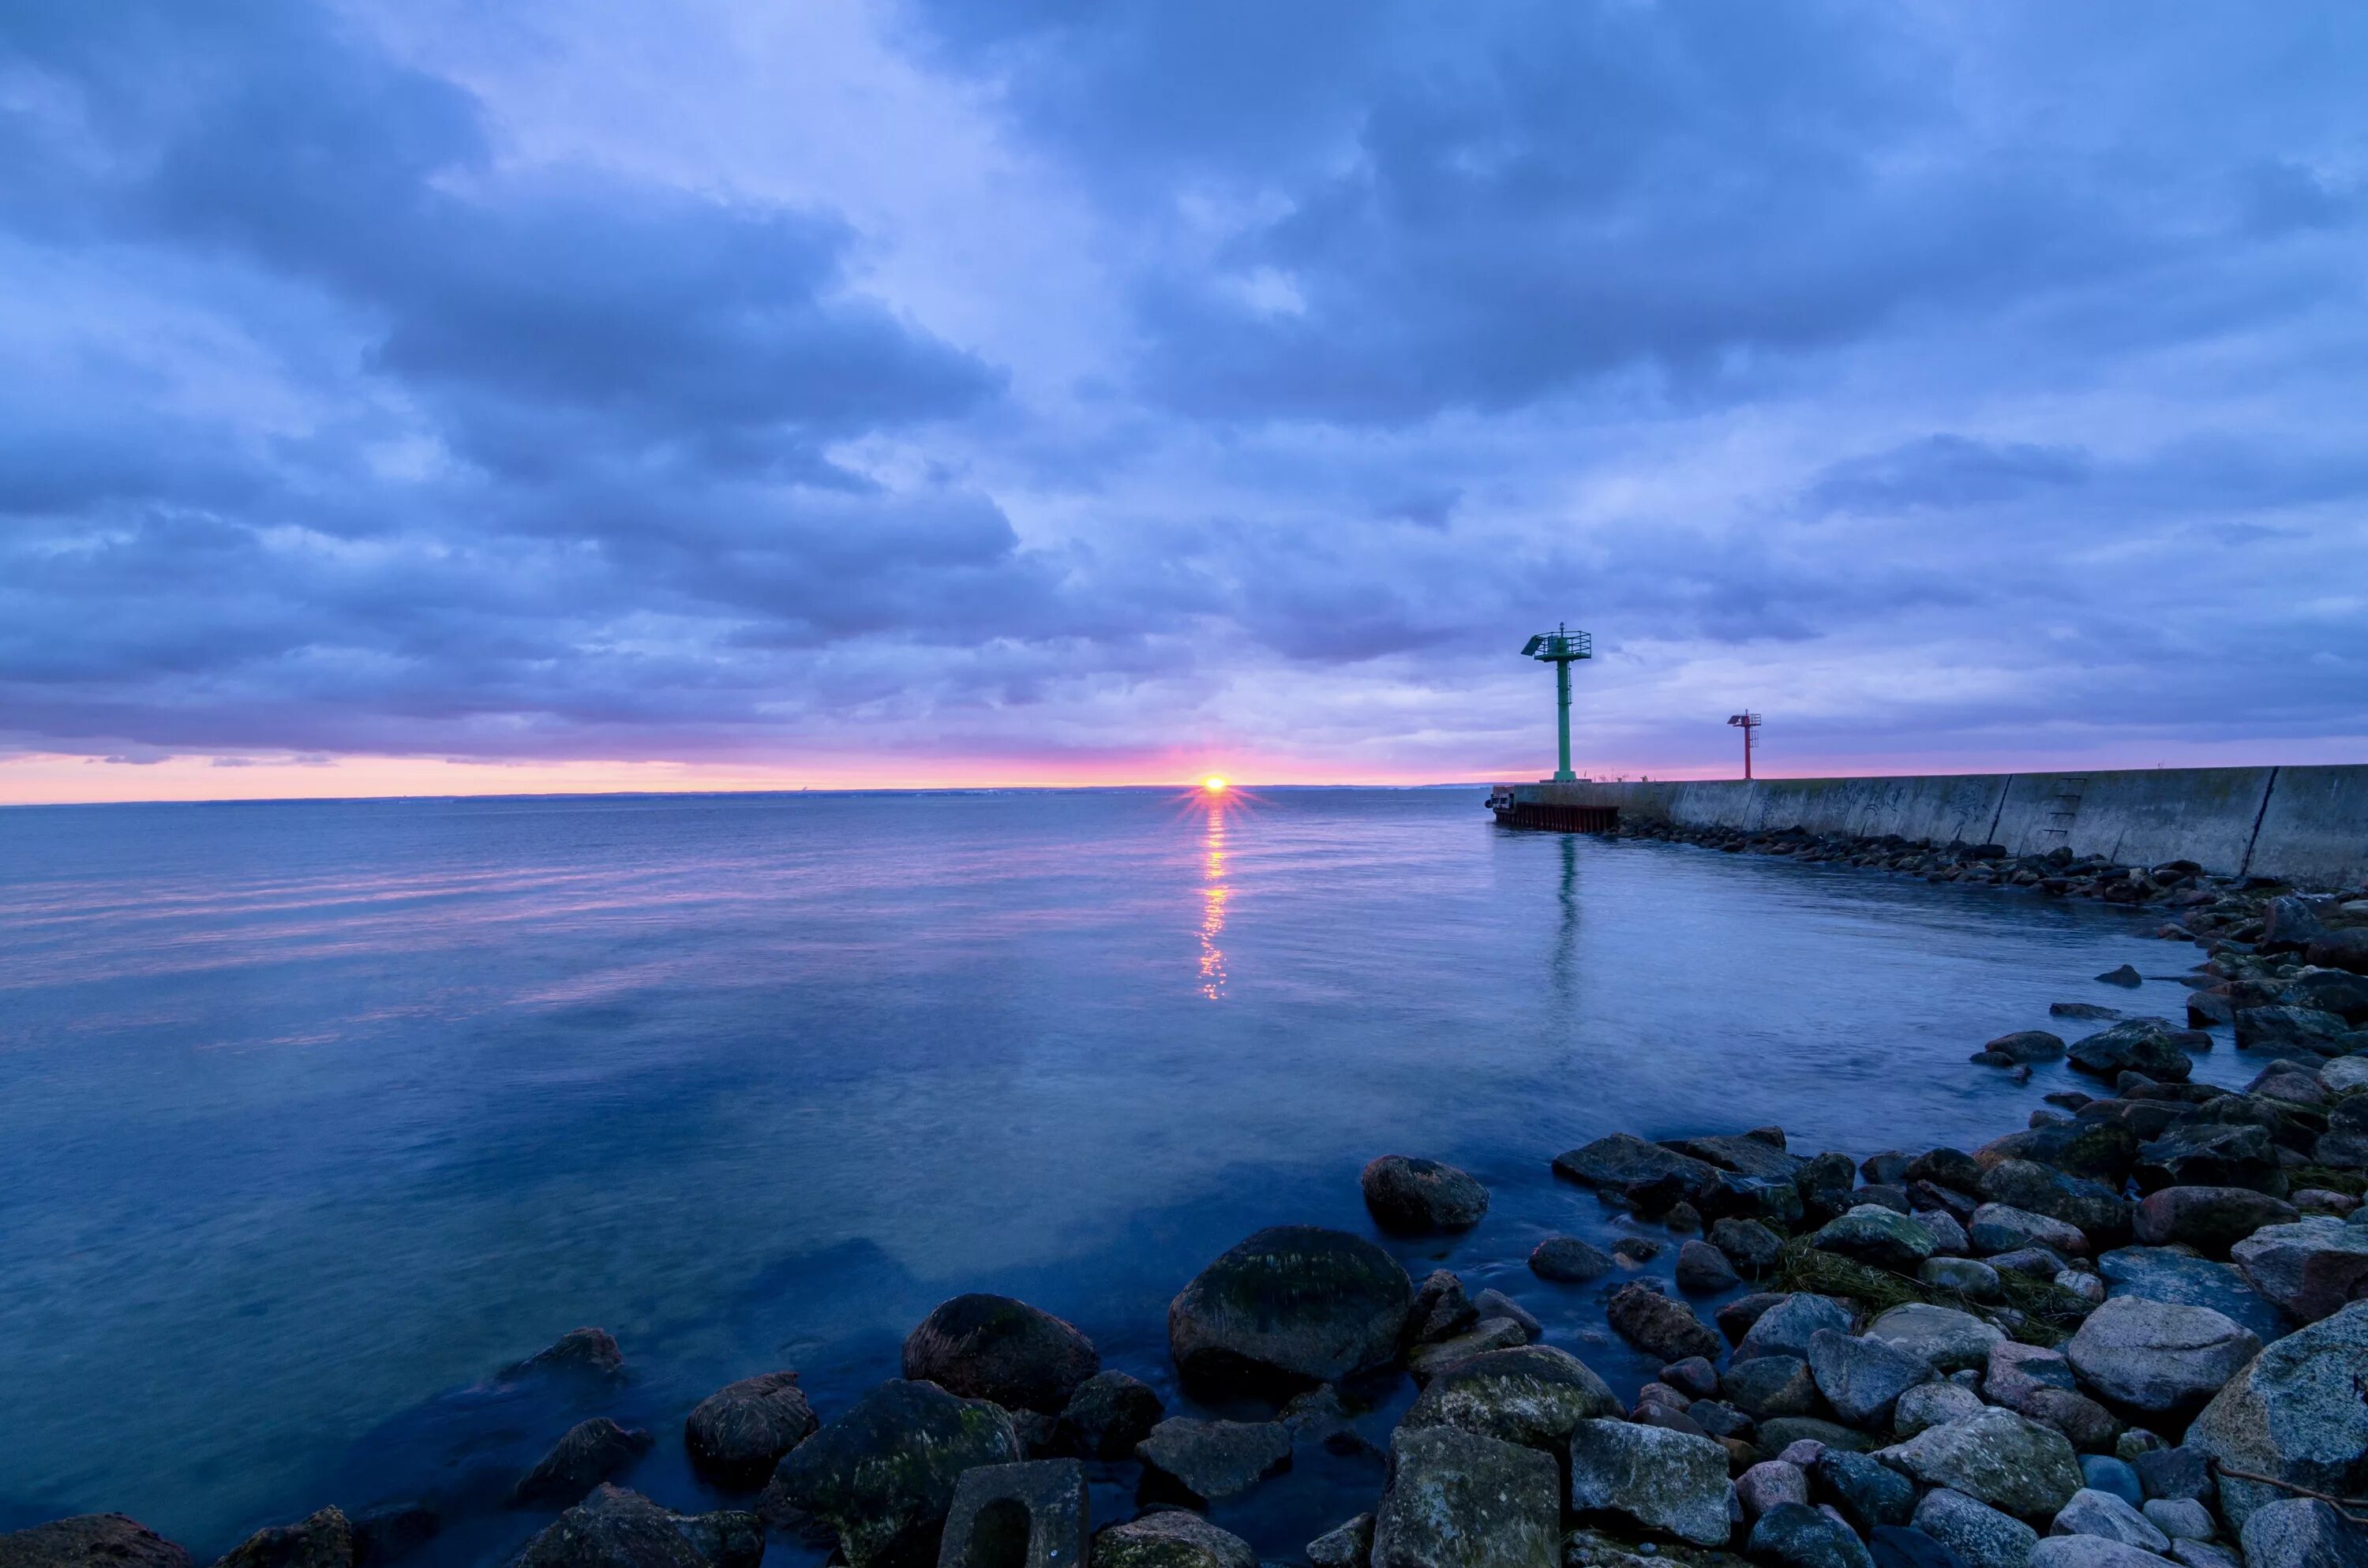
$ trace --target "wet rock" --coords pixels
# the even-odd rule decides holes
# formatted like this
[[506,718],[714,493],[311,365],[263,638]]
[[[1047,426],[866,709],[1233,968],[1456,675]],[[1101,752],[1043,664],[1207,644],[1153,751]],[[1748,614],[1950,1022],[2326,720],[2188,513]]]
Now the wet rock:
[[1762,1516],[1751,1530],[1746,1549],[1753,1561],[1779,1565],[1782,1568],[1873,1568],[1873,1560],[1863,1543],[1848,1528],[1814,1509],[1799,1504],[1782,1504]]
[[1663,1244],[1644,1235],[1623,1235],[1613,1244],[1612,1256],[1617,1262],[1633,1267],[1639,1267],[1656,1257],[1664,1250]]
[[534,1375],[582,1376],[598,1380],[611,1380],[623,1372],[624,1360],[616,1340],[608,1332],[593,1326],[570,1331],[546,1348],[507,1367],[497,1375],[501,1381],[509,1381]]
[[2342,1049],[2338,1040],[2350,1028],[2340,1015],[2310,1008],[2279,1006],[2237,1009],[2234,1021],[2236,1042],[2240,1051],[2294,1055],[2310,1059],[2339,1053]]
[[2314,970],[2299,975],[2285,989],[2279,1000],[2290,1006],[2337,1014],[2354,1028],[2368,1024],[2368,981],[2333,970]]
[[1885,1207],[1863,1203],[1825,1224],[1812,1239],[1812,1246],[1876,1267],[1901,1272],[1911,1272],[1936,1250],[1931,1232],[1914,1219]]
[[1941,1187],[1970,1193],[1980,1177],[1980,1166],[1972,1155],[1952,1147],[1938,1146],[1909,1160],[1906,1174],[1910,1183],[1928,1182]]
[[1985,1255],[2008,1253],[2036,1245],[2062,1255],[2082,1256],[2089,1249],[2087,1238],[2079,1229],[2066,1222],[1999,1203],[1984,1203],[1977,1210],[1967,1233],[1975,1251]]
[[1536,1316],[1502,1291],[1493,1288],[1482,1290],[1474,1300],[1474,1308],[1482,1319],[1507,1318],[1518,1324],[1530,1342],[1534,1342],[1543,1336],[1543,1325]]
[[759,1516],[751,1511],[728,1510],[692,1515],[671,1515],[674,1528],[712,1568],[759,1568],[766,1546],[765,1528]]
[[1894,1410],[1894,1429],[1903,1441],[1928,1428],[1967,1417],[1983,1408],[1983,1401],[1974,1391],[1950,1381],[1937,1381],[1918,1385],[1902,1394]]
[[1054,1440],[1058,1449],[1085,1458],[1111,1460],[1127,1458],[1164,1415],[1164,1405],[1156,1392],[1140,1381],[1121,1371],[1104,1370],[1081,1382],[1059,1415]]
[[2143,977],[2134,966],[2125,963],[2111,971],[2100,974],[2095,977],[2099,982],[2134,990],[2143,984]]
[[2139,1511],[2123,1499],[2112,1494],[2085,1488],[2076,1494],[2053,1520],[2049,1532],[2052,1536],[2082,1535],[2100,1537],[2158,1554],[2169,1551],[2169,1538],[2146,1520]]
[[2072,1447],[2061,1433],[2007,1410],[1988,1408],[1962,1421],[1929,1429],[1887,1452],[1890,1459],[1927,1485],[1949,1487],[1998,1509],[2026,1518],[2050,1519],[2081,1486],[2082,1476]]
[[2260,1507],[2246,1520],[2240,1537],[2246,1568],[2356,1568],[2368,1562],[2368,1528],[2346,1518],[2341,1512],[2322,1500],[2295,1497]]
[[1806,1361],[1810,1340],[1819,1329],[1846,1333],[1851,1328],[1851,1315],[1847,1306],[1832,1298],[1804,1292],[1788,1295],[1759,1315],[1736,1347],[1733,1359],[1738,1363],[1761,1356],[1782,1355]]
[[1800,1467],[1782,1460],[1762,1460],[1747,1468],[1735,1481],[1736,1495],[1747,1519],[1755,1519],[1773,1508],[1788,1503],[1806,1506],[1809,1495],[1807,1472]]
[[1362,1170],[1360,1184],[1367,1207],[1383,1228],[1403,1233],[1451,1233],[1470,1230],[1486,1215],[1489,1201],[1487,1190],[1479,1181],[1457,1167],[1427,1159],[1389,1153],[1373,1160]]
[[[2362,1456],[2368,1453],[2368,1403],[2360,1392],[2368,1386],[2368,1303],[2357,1303],[2270,1345],[2213,1399],[2188,1429],[2186,1444],[2224,1467],[2264,1474],[2317,1492],[2349,1494],[2358,1490],[2363,1479]],[[2275,1488],[2234,1477],[2222,1471],[2219,1490],[2222,1517],[2239,1529],[2254,1509],[2287,1494]]]
[[1677,1196],[1670,1200],[1691,1200],[1699,1208],[1724,1187],[1719,1167],[1624,1133],[1614,1133],[1557,1156],[1552,1165],[1557,1175],[1589,1187],[1622,1192],[1637,1184],[1669,1177],[1677,1181]]
[[1401,1431],[1449,1427],[1550,1453],[1561,1467],[1567,1464],[1569,1432],[1582,1420],[1618,1415],[1621,1407],[1615,1395],[1598,1375],[1569,1353],[1550,1346],[1528,1346],[1483,1353],[1441,1372],[1425,1387],[1399,1425]]
[[2360,975],[2368,975],[2368,926],[2356,926],[2344,930],[2334,931],[2311,942],[2305,949],[2305,960],[2314,966],[2340,970]]
[[1639,1280],[1623,1287],[1612,1295],[1605,1312],[1612,1329],[1631,1344],[1666,1361],[1674,1361],[1691,1356],[1715,1357],[1720,1349],[1718,1335],[1700,1320],[1691,1308],[1664,1295],[1650,1283]]
[[1817,1410],[1819,1398],[1814,1379],[1804,1360],[1791,1356],[1773,1355],[1759,1357],[1734,1364],[1721,1375],[1720,1390],[1728,1402],[1760,1422],[1778,1416],[1812,1415]]
[[1952,1489],[1939,1488],[1925,1494],[1913,1514],[1913,1526],[1953,1552],[1969,1568],[2025,1568],[2032,1548],[2039,1539],[2036,1530],[2021,1521]]
[[2128,1239],[2132,1226],[2133,1207],[2121,1196],[2118,1186],[2068,1175],[2031,1160],[2003,1160],[1985,1173],[1980,1195],[1987,1200],[2065,1221],[2087,1234],[2094,1244],[2110,1246]]
[[1236,1494],[1291,1467],[1292,1444],[1290,1430],[1280,1423],[1250,1423],[1172,1416],[1160,1422],[1135,1449],[1145,1468],[1197,1499],[1210,1502]]
[[1806,1162],[1796,1175],[1793,1185],[1803,1202],[1805,1218],[1820,1225],[1847,1212],[1856,1201],[1853,1193],[1856,1181],[1856,1167],[1845,1154],[1827,1152]]
[[2131,1295],[2110,1301],[2090,1313],[2066,1346],[2065,1354],[2086,1385],[2116,1406],[2150,1415],[2184,1414],[2199,1408],[2260,1350],[2259,1337],[2224,1315],[2206,1307],[2163,1303]]
[[2073,1042],[2067,1049],[2066,1062],[2073,1069],[2112,1080],[2123,1072],[2135,1072],[2159,1082],[2184,1082],[2192,1069],[2186,1053],[2170,1040],[2171,1031],[2158,1020],[2132,1018]]
[[1718,1371],[1706,1358],[1692,1357],[1662,1367],[1658,1380],[1693,1399],[1706,1399],[1715,1395],[1718,1386]]
[[685,1424],[685,1445],[694,1467],[713,1483],[730,1489],[753,1489],[763,1484],[781,1457],[818,1428],[819,1423],[799,1386],[797,1372],[784,1370],[737,1381],[716,1392],[694,1408]]
[[2119,1019],[2122,1015],[2118,1009],[2098,1004],[2073,1002],[2057,1002],[2051,1004],[2049,1010],[2053,1017],[2096,1021]]
[[2146,1519],[2169,1539],[2211,1540],[2216,1533],[2216,1528],[2209,1509],[2199,1501],[2190,1498],[2146,1500],[2141,1510]]
[[297,1523],[260,1529],[219,1560],[214,1568],[350,1568],[354,1561],[354,1545],[350,1524],[342,1510],[329,1506]]
[[2240,1187],[2277,1196],[2284,1190],[2284,1177],[2268,1129],[2249,1123],[2220,1121],[2182,1122],[2175,1124],[2160,1138],[2142,1145],[2134,1176],[2142,1192],[2148,1193],[2172,1186]]
[[1095,1536],[1091,1560],[1096,1568],[1260,1568],[1256,1552],[1246,1542],[1190,1511],[1178,1510],[1149,1513],[1133,1521],[1106,1528]]
[[1900,1393],[1934,1377],[1932,1364],[1923,1357],[1882,1339],[1855,1337],[1824,1329],[1811,1336],[1808,1362],[1816,1387],[1843,1423],[1866,1429],[1885,1427]]
[[1408,1344],[1417,1345],[1445,1339],[1463,1331],[1477,1322],[1480,1314],[1469,1299],[1460,1279],[1452,1272],[1444,1269],[1434,1271],[1418,1283],[1407,1314],[1405,1336]]
[[1578,1422],[1570,1436],[1570,1503],[1575,1513],[1609,1512],[1646,1528],[1665,1530],[1702,1546],[1720,1546],[1729,1538],[1727,1450],[1710,1438],[1611,1420],[1592,1419]]
[[1928,1259],[1918,1267],[1918,1277],[1920,1282],[1936,1290],[1952,1290],[1976,1301],[1994,1301],[1999,1294],[2001,1286],[1998,1271],[1991,1265],[1971,1258],[1952,1256],[1937,1256]]
[[2076,1387],[2075,1372],[2069,1361],[2059,1351],[2002,1340],[1989,1350],[1981,1392],[1989,1402],[2028,1415],[2031,1399],[2044,1390],[2071,1391]]
[[2099,1270],[2107,1282],[2109,1300],[2128,1296],[2176,1304],[2207,1307],[2240,1324],[2265,1342],[2280,1337],[2293,1326],[2274,1304],[2260,1294],[2234,1266],[2196,1256],[2182,1248],[2133,1247],[2109,1252],[2098,1259]]
[[1738,1275],[1755,1279],[1772,1273],[1781,1261],[1784,1240],[1770,1228],[1757,1220],[1728,1218],[1713,1222],[1706,1240],[1722,1254]]
[[1692,1293],[1708,1294],[1731,1289],[1741,1281],[1739,1276],[1720,1249],[1708,1242],[1689,1240],[1680,1246],[1675,1272],[1677,1283],[1680,1290]]
[[2231,1248],[2232,1262],[2257,1290],[2297,1321],[2307,1323],[2324,1318],[2368,1292],[2368,1229],[2329,1217],[2318,1216],[2265,1227]]
[[746,1514],[684,1516],[675,1514],[636,1493],[604,1483],[532,1538],[516,1558],[512,1568],[755,1568],[763,1547],[762,1528],[754,1516]]
[[1008,1416],[991,1402],[962,1399],[928,1381],[892,1381],[878,1386],[783,1457],[758,1506],[771,1518],[795,1510],[833,1528],[851,1568],[928,1561],[935,1551],[961,1472],[977,1466],[1016,1463],[1022,1458]]
[[1983,1048],[1983,1053],[2004,1057],[2009,1064],[2053,1062],[2063,1059],[2066,1052],[2066,1042],[2059,1036],[2044,1030],[2025,1030],[2010,1033],[1989,1041]]
[[1749,1293],[1723,1304],[1713,1313],[1718,1327],[1731,1344],[1738,1344],[1764,1313],[1788,1299],[1783,1293],[1761,1291]]
[[1374,1530],[1374,1517],[1368,1513],[1359,1515],[1312,1540],[1306,1545],[1305,1553],[1312,1568],[1369,1568]]
[[1478,1354],[1528,1345],[1531,1335],[1519,1322],[1508,1318],[1484,1319],[1468,1331],[1435,1344],[1417,1346],[1407,1357],[1407,1370],[1417,1383],[1426,1383],[1441,1370]]
[[1058,1459],[1017,1464],[974,1467],[959,1479],[945,1527],[938,1562],[956,1568],[992,1564],[1019,1568],[1072,1568],[1086,1562],[1088,1525],[1087,1495],[1083,1470],[1075,1459]]
[[1867,1454],[1828,1449],[1816,1460],[1809,1474],[1821,1500],[1831,1503],[1861,1535],[1882,1526],[1899,1526],[1908,1524],[1918,1497],[1915,1487],[1905,1475]]
[[1401,1431],[1393,1437],[1390,1482],[1374,1517],[1372,1568],[1559,1568],[1561,1534],[1557,1473],[1553,1460],[1532,1449],[1449,1427]]
[[509,1500],[512,1506],[568,1506],[582,1500],[596,1486],[627,1471],[654,1446],[654,1439],[646,1430],[627,1430],[607,1417],[593,1417],[573,1426],[514,1487]]
[[1785,1151],[1782,1144],[1749,1134],[1665,1141],[1660,1146],[1738,1175],[1762,1180],[1791,1182],[1805,1162]]
[[1543,1278],[1562,1282],[1587,1282],[1610,1271],[1613,1266],[1611,1256],[1578,1237],[1554,1234],[1539,1243],[1528,1260],[1531,1271]]
[[2135,1469],[2117,1457],[2104,1454],[2084,1454],[2080,1460],[2085,1488],[2112,1494],[2135,1506],[2143,1502],[2144,1494]]
[[1941,1372],[1986,1366],[1992,1346],[2006,1338],[2002,1332],[1971,1314],[1953,1309],[1923,1303],[1908,1303],[1882,1313],[1866,1329],[1865,1337],[1884,1342],[1925,1360]]
[[108,1513],[68,1517],[12,1533],[0,1534],[0,1568],[189,1568],[190,1559],[186,1550],[120,1513]]
[[1384,1250],[1360,1238],[1313,1226],[1280,1226],[1259,1232],[1210,1264],[1170,1304],[1169,1338],[1174,1359],[1188,1378],[1213,1383],[1326,1382],[1389,1364],[1395,1357],[1413,1288],[1403,1268]]
[[1009,1297],[973,1292],[955,1297],[936,1308],[908,1335],[903,1348],[903,1369],[906,1380],[931,1381],[957,1395],[1056,1415],[1079,1385],[1099,1369],[1099,1356],[1089,1339],[1067,1322]]
[[2292,1203],[2244,1187],[2172,1186],[2151,1192],[2136,1207],[2134,1229],[2135,1240],[2143,1245],[2186,1244],[2210,1257],[2226,1258],[2231,1246],[2264,1226],[2290,1221],[2298,1216]]

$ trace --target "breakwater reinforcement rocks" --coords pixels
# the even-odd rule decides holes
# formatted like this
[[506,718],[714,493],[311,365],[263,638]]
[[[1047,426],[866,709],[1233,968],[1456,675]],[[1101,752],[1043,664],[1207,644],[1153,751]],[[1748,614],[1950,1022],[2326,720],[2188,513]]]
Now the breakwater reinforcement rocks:
[[2148,866],[2185,860],[2214,874],[2260,876],[2300,884],[2336,886],[2368,881],[2368,765],[1910,777],[1513,785],[1508,788],[1516,805],[1616,811],[1622,831],[1667,827],[1754,834],[1794,830],[1813,835],[1934,845],[1998,845],[2010,857],[2059,851],[2117,864]]

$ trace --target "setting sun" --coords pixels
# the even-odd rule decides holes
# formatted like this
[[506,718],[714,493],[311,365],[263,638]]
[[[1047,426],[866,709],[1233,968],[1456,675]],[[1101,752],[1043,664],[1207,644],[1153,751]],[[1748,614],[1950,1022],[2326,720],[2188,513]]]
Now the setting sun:
[[1212,775],[1203,779],[1202,786],[1205,792],[1212,794],[1223,793],[1227,788],[1227,782],[1224,778]]

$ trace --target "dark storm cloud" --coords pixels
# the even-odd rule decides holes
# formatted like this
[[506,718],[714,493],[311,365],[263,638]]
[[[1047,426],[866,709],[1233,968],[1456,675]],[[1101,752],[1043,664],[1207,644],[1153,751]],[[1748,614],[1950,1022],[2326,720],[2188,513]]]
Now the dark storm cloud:
[[[1464,772],[1532,711],[1519,638],[1567,614],[1598,627],[1603,713],[1644,756],[1746,677],[1798,699],[1793,734],[1878,750],[1906,723],[1987,746],[2041,724],[2150,737],[2185,713],[2206,738],[2368,733],[2368,472],[2352,428],[2368,381],[2368,17],[2349,6],[1995,6],[1952,14],[1873,4],[1255,4],[965,0],[871,8],[864,55],[824,17],[786,17],[774,44],[695,4],[653,14],[517,8],[25,1],[0,21],[0,744],[144,760],[178,750],[533,757],[755,756],[930,739],[992,754],[1156,745],[1176,733]],[[809,52],[852,85],[826,113],[787,101]],[[1335,708],[1426,739],[1343,735]]]

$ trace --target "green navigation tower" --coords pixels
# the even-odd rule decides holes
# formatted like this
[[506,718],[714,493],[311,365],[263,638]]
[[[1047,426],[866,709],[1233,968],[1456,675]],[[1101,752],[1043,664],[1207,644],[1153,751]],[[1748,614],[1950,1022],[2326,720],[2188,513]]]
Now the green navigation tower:
[[1558,711],[1559,767],[1554,777],[1554,781],[1576,781],[1571,764],[1570,737],[1570,664],[1591,657],[1591,634],[1582,631],[1571,631],[1565,623],[1554,632],[1532,636],[1522,650],[1522,655],[1553,664],[1556,668]]

